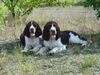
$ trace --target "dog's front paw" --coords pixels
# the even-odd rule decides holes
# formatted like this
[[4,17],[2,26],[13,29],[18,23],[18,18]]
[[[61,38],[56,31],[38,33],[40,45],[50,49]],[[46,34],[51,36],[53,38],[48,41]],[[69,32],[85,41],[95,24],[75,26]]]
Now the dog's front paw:
[[29,52],[27,50],[23,50],[20,52],[24,53]]
[[57,53],[58,49],[57,47],[49,51],[50,54],[54,54]]
[[40,51],[39,51],[35,54],[38,55],[44,55],[44,53]]
[[55,54],[56,53],[56,49],[55,51],[54,49],[48,52],[50,54]]

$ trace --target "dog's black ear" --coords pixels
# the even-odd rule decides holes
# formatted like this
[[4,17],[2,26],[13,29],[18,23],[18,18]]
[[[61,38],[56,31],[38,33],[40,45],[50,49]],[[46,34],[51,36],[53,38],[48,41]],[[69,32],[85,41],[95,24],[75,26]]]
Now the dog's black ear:
[[31,26],[31,22],[29,22],[26,26],[23,33],[24,35],[25,36],[30,37],[30,33],[29,28]]
[[56,24],[56,30],[57,30],[56,41],[60,36],[60,29],[57,23]]
[[25,38],[23,34],[21,34],[20,37],[20,44],[23,46],[25,46]]
[[42,31],[40,27],[37,23],[35,23],[37,27],[36,28],[35,36],[38,37],[41,35],[42,35]]
[[43,32],[43,36],[42,36],[44,40],[48,41],[50,38],[50,28],[48,22],[44,27]]
[[60,36],[60,30],[58,26],[57,30],[56,41]]

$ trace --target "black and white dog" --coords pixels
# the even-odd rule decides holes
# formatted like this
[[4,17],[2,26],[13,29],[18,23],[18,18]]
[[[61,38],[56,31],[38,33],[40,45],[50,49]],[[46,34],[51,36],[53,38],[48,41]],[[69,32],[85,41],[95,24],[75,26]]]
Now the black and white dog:
[[37,52],[37,54],[42,54],[46,51],[49,51],[49,53],[56,53],[66,50],[67,47],[69,42],[75,43],[79,43],[83,45],[85,45],[87,41],[85,40],[87,39],[85,39],[76,33],[72,31],[60,31],[60,29],[58,25],[55,21],[49,21],[49,23],[48,21],[44,27],[43,32],[43,33],[42,37],[44,41],[43,40],[44,45],[45,46],[41,48],[40,51]]
[[38,50],[42,47],[40,40],[41,40],[40,37],[42,35],[42,31],[39,25],[37,25],[39,24],[34,21],[30,21],[26,26],[24,29],[23,33],[20,35],[20,41],[23,46],[24,46],[24,50],[22,50],[22,52],[26,52],[33,47],[34,47],[33,51]]

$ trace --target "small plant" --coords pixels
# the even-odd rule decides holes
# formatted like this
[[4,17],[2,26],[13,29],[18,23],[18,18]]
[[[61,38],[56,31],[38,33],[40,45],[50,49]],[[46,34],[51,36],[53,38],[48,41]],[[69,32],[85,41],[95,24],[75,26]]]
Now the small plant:
[[47,1],[50,7],[51,6],[55,4],[56,4],[56,0],[47,0]]
[[89,71],[88,70],[84,70],[82,74],[83,75],[91,75]]
[[84,58],[84,60],[82,64],[82,68],[89,68],[96,64],[97,60],[95,58],[91,57],[88,57]]
[[31,64],[27,64],[21,63],[21,68],[23,75],[30,74],[28,75],[33,75],[34,74],[33,71],[33,65]]
[[9,63],[8,57],[6,51],[1,53],[0,54],[0,70],[3,70],[5,66]]
[[1,32],[4,28],[4,19],[6,15],[7,7],[3,6],[5,5],[1,3],[0,6],[0,30]]
[[100,0],[86,0],[85,5],[87,7],[92,7],[97,13],[96,12],[97,19],[100,19]]

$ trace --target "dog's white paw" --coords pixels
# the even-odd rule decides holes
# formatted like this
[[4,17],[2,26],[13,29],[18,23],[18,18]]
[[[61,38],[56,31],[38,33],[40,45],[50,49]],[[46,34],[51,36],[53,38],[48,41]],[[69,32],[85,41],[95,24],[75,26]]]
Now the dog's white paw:
[[56,53],[58,49],[59,48],[55,48],[51,50],[50,49],[49,53],[52,54]]
[[44,53],[40,51],[39,51],[35,54],[38,55],[44,55]]
[[24,53],[22,52],[27,52],[27,50],[23,50],[20,52]]

